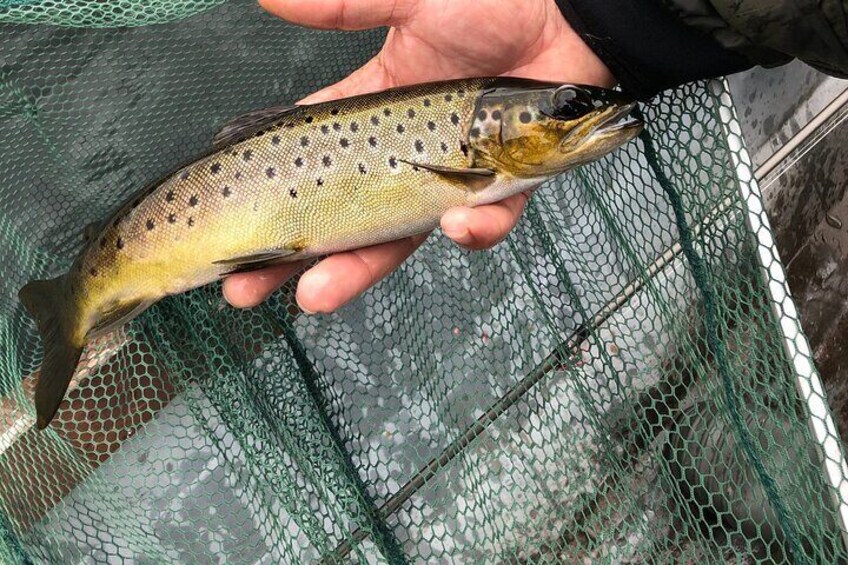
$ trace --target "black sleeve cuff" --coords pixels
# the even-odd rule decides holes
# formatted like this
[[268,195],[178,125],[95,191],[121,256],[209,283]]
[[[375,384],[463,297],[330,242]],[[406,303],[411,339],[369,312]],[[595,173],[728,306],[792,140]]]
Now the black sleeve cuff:
[[750,68],[754,65],[742,55],[724,48],[708,35],[685,24],[656,0],[555,0],[571,26],[606,65],[618,81],[623,91],[639,100],[647,100],[663,90],[696,80],[721,76]]

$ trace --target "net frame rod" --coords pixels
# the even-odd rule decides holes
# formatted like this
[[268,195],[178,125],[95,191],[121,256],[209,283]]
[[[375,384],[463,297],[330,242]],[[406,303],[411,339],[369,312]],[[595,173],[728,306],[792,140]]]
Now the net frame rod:
[[[773,313],[779,324],[784,351],[794,368],[796,390],[805,403],[809,428],[816,441],[824,472],[830,486],[834,505],[838,509],[839,521],[844,545],[848,550],[848,468],[837,429],[827,404],[821,379],[813,361],[812,354],[788,285],[787,279],[763,204],[759,183],[746,148],[727,78],[710,80],[709,88],[721,102],[717,116],[730,150],[731,163],[736,172],[736,184],[745,207],[745,221],[749,230],[757,238],[760,267],[767,285],[766,290]],[[756,171],[764,176],[774,168],[761,168]]]

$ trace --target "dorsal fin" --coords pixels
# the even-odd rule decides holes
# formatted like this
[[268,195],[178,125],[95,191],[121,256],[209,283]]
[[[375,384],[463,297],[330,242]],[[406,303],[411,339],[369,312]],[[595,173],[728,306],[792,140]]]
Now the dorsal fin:
[[296,106],[275,106],[249,112],[227,122],[213,138],[213,145],[216,149],[236,143],[245,139],[278,121],[288,114],[300,108]]
[[96,238],[96,237],[104,226],[104,221],[95,221],[86,225],[83,230],[83,238],[84,242],[89,242]]

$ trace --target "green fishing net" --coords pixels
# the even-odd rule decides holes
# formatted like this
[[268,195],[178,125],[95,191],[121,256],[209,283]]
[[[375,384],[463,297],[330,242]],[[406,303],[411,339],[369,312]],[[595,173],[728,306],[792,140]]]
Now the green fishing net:
[[690,85],[641,105],[648,125],[645,135],[605,158],[548,183],[535,194],[519,227],[493,251],[471,253],[435,233],[401,270],[334,315],[304,316],[293,305],[291,285],[249,312],[224,305],[218,284],[166,299],[124,328],[91,344],[56,420],[45,432],[35,431],[32,385],[43,355],[34,324],[16,298],[24,282],[64,272],[81,246],[83,226],[106,216],[131,193],[205,150],[222,122],[251,109],[291,102],[348,74],[378,50],[385,31],[345,34],[296,29],[262,12],[253,2],[209,0],[0,0],[0,536],[2,563],[448,563],[662,563],[845,562],[848,485],[841,445],[790,296],[727,91],[720,81]]

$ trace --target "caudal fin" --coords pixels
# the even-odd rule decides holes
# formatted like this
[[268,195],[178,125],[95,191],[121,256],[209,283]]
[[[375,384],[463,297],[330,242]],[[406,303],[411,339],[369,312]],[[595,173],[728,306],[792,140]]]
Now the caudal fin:
[[69,305],[65,303],[64,276],[53,279],[33,281],[25,285],[19,292],[20,300],[37,322],[44,349],[44,355],[35,393],[35,401],[38,429],[46,428],[54,416],[64,397],[82,352],[82,344],[73,343],[71,331]]

